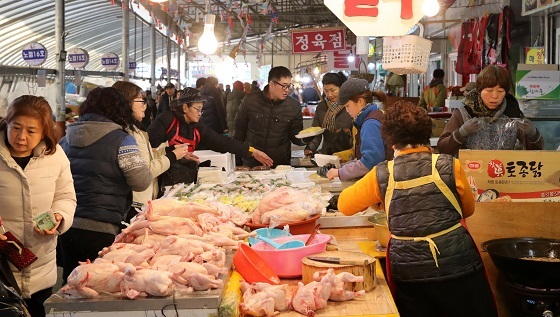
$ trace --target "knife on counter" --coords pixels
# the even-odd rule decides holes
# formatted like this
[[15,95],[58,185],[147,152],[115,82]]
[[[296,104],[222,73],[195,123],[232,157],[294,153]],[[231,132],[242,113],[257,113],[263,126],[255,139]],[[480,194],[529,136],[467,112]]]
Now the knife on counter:
[[368,264],[368,260],[366,259],[362,260],[350,259],[342,259],[338,257],[331,257],[311,256],[306,257],[311,260],[328,263],[330,263],[342,265],[362,265],[364,266]]

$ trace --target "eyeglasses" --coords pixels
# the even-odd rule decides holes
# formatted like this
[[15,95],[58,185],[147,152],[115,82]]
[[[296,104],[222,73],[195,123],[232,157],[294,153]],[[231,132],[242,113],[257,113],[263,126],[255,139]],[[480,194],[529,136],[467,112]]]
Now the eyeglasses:
[[191,107],[193,108],[191,109],[195,109],[199,114],[203,114],[203,112],[202,108]]
[[286,91],[291,89],[295,86],[291,83],[287,84],[282,84],[276,81],[272,81],[277,85],[278,85],[282,87],[283,88],[281,89]]
[[143,100],[134,100],[131,102],[137,103],[141,103],[145,105],[147,104],[147,103],[146,99],[141,99]]

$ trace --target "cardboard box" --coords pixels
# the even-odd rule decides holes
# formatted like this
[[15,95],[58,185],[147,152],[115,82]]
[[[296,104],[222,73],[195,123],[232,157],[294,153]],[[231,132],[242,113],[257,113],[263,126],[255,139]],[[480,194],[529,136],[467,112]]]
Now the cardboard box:
[[541,202],[560,202],[560,171],[557,166],[560,159],[560,151],[525,151],[491,150],[460,150],[459,158],[468,178],[471,188],[477,199],[481,199],[486,196],[479,196],[492,190],[497,192],[499,200],[508,201]]
[[518,64],[517,70],[530,70],[549,71],[559,71],[560,69],[558,64]]
[[546,99],[551,100],[560,99],[560,71],[522,70],[518,70],[516,73],[516,93],[515,91],[516,98],[523,99]]
[[432,117],[432,137],[438,137],[443,133],[446,121],[445,119],[433,119]]

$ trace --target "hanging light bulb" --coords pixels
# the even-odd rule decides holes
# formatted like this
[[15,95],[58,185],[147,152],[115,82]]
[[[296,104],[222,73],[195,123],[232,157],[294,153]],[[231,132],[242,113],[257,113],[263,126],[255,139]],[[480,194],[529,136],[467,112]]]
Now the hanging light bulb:
[[295,81],[299,82],[300,80],[301,82],[301,78],[300,74],[296,74],[295,79]]
[[350,50],[350,54],[347,58],[347,59],[349,63],[353,63],[355,61],[355,57],[352,51],[353,50]]
[[318,73],[320,72],[318,67],[315,67],[313,71],[314,74],[316,75],[320,74]]
[[439,13],[440,9],[439,5],[438,0],[424,0],[424,1],[421,8],[423,13],[428,17],[432,17]]
[[214,34],[215,15],[209,14],[204,15],[204,29],[203,33],[198,42],[198,48],[202,53],[207,55],[212,54],[216,51],[218,43],[216,38]]

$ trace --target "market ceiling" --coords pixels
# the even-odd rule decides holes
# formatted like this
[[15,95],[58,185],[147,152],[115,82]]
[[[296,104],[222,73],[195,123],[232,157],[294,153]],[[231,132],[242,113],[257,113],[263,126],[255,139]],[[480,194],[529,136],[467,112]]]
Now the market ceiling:
[[[265,37],[264,45],[266,53],[274,49],[276,53],[288,53],[292,50],[289,38],[289,30],[303,27],[324,27],[342,25],[333,13],[323,5],[323,0],[170,0],[161,4],[146,0],[134,0],[129,4],[133,11],[141,6],[153,9],[153,15],[147,14],[137,17],[131,13],[130,24],[130,58],[138,62],[149,62],[150,26],[153,20],[157,25],[156,48],[156,57],[161,58],[167,54],[166,45],[163,34],[167,34],[165,26],[171,26],[172,33],[183,39],[190,35],[188,50],[192,54],[197,54],[196,43],[203,30],[203,17],[206,12],[216,14],[215,34],[222,47],[222,54],[227,54],[246,32],[246,52],[251,53],[257,51],[259,47],[258,40]],[[73,48],[82,48],[89,52],[90,61],[99,60],[104,53],[113,52],[121,56],[121,42],[122,12],[120,0],[65,0],[65,47],[67,51]],[[43,43],[51,57],[55,55],[55,0],[3,0],[0,9],[0,66],[25,66],[21,56],[21,47],[31,42]],[[55,58],[48,58],[42,68],[55,68]],[[102,70],[100,63],[90,63],[85,70]],[[449,7],[456,0],[440,0],[440,4]],[[265,36],[269,32],[275,40]],[[176,53],[176,48],[172,48],[171,53]]]

